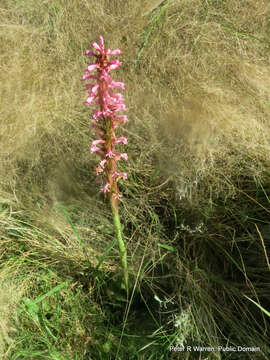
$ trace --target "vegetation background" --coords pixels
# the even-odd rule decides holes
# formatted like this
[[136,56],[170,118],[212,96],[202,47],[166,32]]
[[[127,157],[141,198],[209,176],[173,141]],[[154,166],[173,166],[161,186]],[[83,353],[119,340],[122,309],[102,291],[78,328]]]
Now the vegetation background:
[[[0,359],[50,359],[55,360],[126,359],[270,359],[270,306],[269,262],[270,244],[270,161],[270,4],[268,0],[149,0],[0,0],[1,91],[0,170]],[[107,249],[114,238],[110,209],[95,181],[96,159],[88,153],[92,137],[89,124],[91,112],[83,105],[86,95],[81,80],[87,61],[84,52],[102,33],[107,47],[122,49],[123,67],[112,76],[126,84],[125,98],[129,121],[118,133],[128,137],[128,162],[121,166],[128,174],[128,180],[120,184],[122,195],[120,214],[135,286],[132,298],[126,305],[118,288],[119,261],[117,248]],[[233,351],[172,352],[169,347],[182,345],[210,347],[225,346],[259,347],[260,351]]]

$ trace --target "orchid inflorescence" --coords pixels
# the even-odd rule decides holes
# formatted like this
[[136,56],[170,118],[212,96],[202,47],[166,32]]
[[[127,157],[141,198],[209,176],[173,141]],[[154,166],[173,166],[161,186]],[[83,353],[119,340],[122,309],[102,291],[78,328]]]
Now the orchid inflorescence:
[[[90,91],[85,103],[87,107],[95,100],[97,108],[93,110],[91,122],[97,139],[93,141],[90,149],[91,153],[95,153],[102,158],[96,169],[96,175],[102,175],[105,184],[103,188],[104,193],[109,197],[114,221],[115,230],[118,242],[122,269],[123,269],[124,286],[128,296],[129,286],[129,281],[126,246],[121,233],[121,225],[118,210],[118,200],[120,196],[117,184],[118,179],[127,179],[127,173],[117,171],[117,161],[123,159],[128,160],[127,153],[121,153],[115,150],[115,145],[119,143],[127,144],[127,139],[124,137],[116,137],[115,131],[118,126],[127,122],[126,115],[119,114],[120,110],[125,112],[126,108],[123,102],[123,97],[121,93],[113,93],[111,90],[118,87],[124,90],[124,83],[113,81],[109,73],[111,70],[119,68],[122,63],[118,60],[107,60],[110,56],[122,54],[120,49],[115,50],[105,49],[103,37],[99,36],[99,45],[94,42],[90,45],[98,52],[98,54],[86,49],[85,55],[96,58],[96,62],[89,64],[83,76],[83,80],[94,79],[95,83],[86,84],[85,88]],[[90,74],[95,70],[97,71],[96,75]]]
[[[85,73],[82,78],[84,80],[95,80],[95,83],[86,84],[85,87],[89,92],[89,96],[84,103],[87,106],[91,105],[94,100],[98,108],[93,110],[91,121],[92,123],[92,128],[96,130],[95,136],[99,138],[93,141],[90,149],[91,153],[95,153],[101,157],[101,161],[96,169],[96,175],[102,175],[105,183],[103,190],[114,201],[116,207],[120,195],[118,189],[117,182],[120,178],[127,179],[127,174],[124,172],[118,172],[116,162],[122,159],[127,160],[127,154],[118,152],[114,149],[115,145],[119,143],[127,144],[127,139],[124,137],[116,137],[115,131],[118,126],[127,122],[127,116],[118,113],[126,110],[122,94],[111,92],[115,88],[125,89],[124,83],[114,81],[109,74],[110,71],[119,68],[122,63],[118,60],[109,60],[108,58],[112,56],[121,54],[121,50],[117,49],[115,50],[105,49],[103,37],[99,37],[100,44],[92,43],[92,48],[99,53],[97,54],[89,50],[85,50],[85,55],[96,58],[96,63],[90,63],[87,68]],[[97,71],[96,75],[92,75],[93,70]]]

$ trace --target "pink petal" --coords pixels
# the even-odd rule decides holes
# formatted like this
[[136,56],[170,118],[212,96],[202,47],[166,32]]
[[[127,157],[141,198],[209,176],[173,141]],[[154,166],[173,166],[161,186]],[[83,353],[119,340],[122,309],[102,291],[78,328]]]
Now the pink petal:
[[119,65],[119,67],[122,63],[122,62],[116,59],[112,60],[107,64],[112,65],[112,64]]
[[125,86],[123,82],[120,82],[112,81],[109,85],[110,88],[113,88],[118,87],[124,90],[125,90]]
[[123,100],[123,95],[120,93],[112,93],[109,95],[113,98],[117,99],[121,101]]
[[104,166],[107,161],[108,160],[104,159],[99,163],[99,165],[103,170],[104,168]]
[[123,178],[125,181],[127,178],[127,174],[124,172],[120,172],[119,174],[118,172],[118,177],[121,178]]
[[122,158],[126,160],[128,160],[128,157],[126,153],[121,154],[123,153],[116,153],[115,159],[117,160],[115,161],[118,161],[122,159]]
[[117,178],[117,180],[121,178],[123,178],[125,181],[127,178],[127,174],[124,172],[116,172],[118,171],[114,172],[112,176],[113,178]]
[[96,50],[100,52],[101,52],[101,49],[99,45],[95,42],[94,42],[90,44],[92,45],[91,46]]
[[101,149],[94,145],[93,146],[92,145],[90,149],[91,153],[101,150]]
[[96,64],[90,64],[87,68],[88,71],[90,72],[97,68],[99,66]]
[[87,73],[82,76],[82,80],[86,80],[90,79],[90,75]]
[[92,79],[97,79],[97,76],[91,75],[90,75],[87,73],[83,75],[82,78],[83,80]]
[[128,120],[127,116],[125,115],[120,115],[118,114],[114,116],[120,119],[121,119],[121,123],[125,124]]
[[85,106],[89,106],[96,97],[96,96],[94,93],[93,95],[87,98],[85,104],[87,105]]
[[92,91],[93,94],[97,94],[96,93],[99,87],[99,84],[97,84],[93,86],[91,91]]
[[106,155],[104,156],[111,158],[115,157],[115,153],[110,150],[106,153]]
[[121,158],[125,159],[127,162],[128,158],[128,157],[126,153],[122,153],[121,156]]
[[104,40],[102,36],[100,34],[99,39],[100,43],[100,47],[104,52]]
[[96,174],[98,174],[103,173],[105,168],[104,167],[105,164],[107,160],[105,159],[103,159],[99,164],[99,165],[96,169]]
[[123,52],[119,49],[113,50],[108,49],[107,51],[107,55],[110,56],[115,55],[119,55]]
[[104,193],[109,192],[110,191],[110,187],[111,187],[110,183],[107,182],[103,189]]
[[112,198],[117,200],[121,197],[123,196],[118,193],[117,194],[113,194],[112,197]]
[[122,64],[122,63],[118,64],[113,64],[108,66],[108,69],[112,70],[115,69],[119,68]]
[[[98,122],[100,116],[102,116],[106,117],[110,115],[111,113],[111,111],[109,110],[100,111],[98,110],[93,110],[93,114],[92,119],[93,122]],[[97,99],[97,105],[99,105],[99,101]]]
[[97,139],[99,140],[95,140],[92,142],[93,143],[91,144],[95,146],[100,143],[105,143],[105,140],[101,139]]
[[107,99],[111,101],[111,104],[119,104],[123,103],[124,99],[123,95],[119,93],[115,94],[116,93],[113,93],[109,94],[109,99]]
[[125,104],[112,104],[110,107],[112,111],[118,111],[122,110],[125,111],[126,109],[126,108]]
[[102,69],[100,79],[103,80],[110,82],[112,81],[111,77],[110,76],[106,70],[107,69]]
[[93,110],[93,112],[92,121],[97,122],[100,115],[101,116],[103,114],[102,111],[97,110]]
[[120,137],[115,139],[115,143],[117,143],[121,142],[125,144],[127,144],[127,139],[124,137]]
[[98,146],[97,148],[97,144],[101,143],[105,143],[105,140],[98,139],[100,140],[96,140],[92,142],[91,151],[91,153],[101,150]]
[[98,57],[98,55],[89,50],[86,50],[85,53],[85,55],[90,56]]

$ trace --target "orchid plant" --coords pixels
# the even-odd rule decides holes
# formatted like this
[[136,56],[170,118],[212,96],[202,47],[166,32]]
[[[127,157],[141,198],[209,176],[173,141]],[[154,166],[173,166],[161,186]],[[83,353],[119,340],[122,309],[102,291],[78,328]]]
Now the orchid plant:
[[[116,137],[115,132],[120,125],[127,123],[127,116],[119,113],[126,110],[122,94],[111,92],[115,88],[125,89],[124,83],[114,81],[109,74],[111,70],[119,68],[122,63],[117,59],[109,60],[109,57],[121,54],[121,49],[112,50],[105,49],[103,37],[99,36],[99,44],[92,42],[92,48],[97,51],[85,50],[85,55],[95,58],[95,63],[90,63],[87,68],[82,78],[84,80],[92,80],[92,82],[85,85],[85,89],[89,91],[89,95],[84,104],[88,107],[94,102],[98,106],[92,112],[91,122],[94,130],[94,134],[97,139],[92,142],[90,152],[98,155],[101,159],[95,171],[96,175],[102,177],[103,181],[103,191],[110,202],[113,216],[115,229],[117,237],[124,280],[126,291],[128,291],[128,280],[127,257],[126,246],[124,240],[122,239],[121,226],[118,209],[118,204],[120,195],[117,183],[119,179],[127,180],[127,173],[117,171],[117,162],[122,159],[127,160],[128,158],[126,153],[122,153],[115,150],[115,146],[119,143],[127,144],[127,139],[124,137]],[[97,71],[94,76],[93,71]]]

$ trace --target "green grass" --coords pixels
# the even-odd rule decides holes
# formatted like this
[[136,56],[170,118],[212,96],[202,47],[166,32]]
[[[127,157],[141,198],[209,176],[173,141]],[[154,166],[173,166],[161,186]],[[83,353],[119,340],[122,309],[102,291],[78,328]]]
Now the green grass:
[[[0,358],[9,360],[38,359],[67,360],[116,359],[253,360],[269,359],[270,353],[270,288],[269,284],[270,224],[269,130],[270,118],[269,24],[270,10],[267,0],[233,0],[109,1],[64,1],[4,0],[0,6],[1,85],[0,160]],[[85,93],[80,79],[88,62],[83,53],[102,34],[109,49],[121,48],[123,67],[113,76],[126,84],[125,100],[129,122],[118,131],[128,138],[128,162],[120,165],[129,178],[119,185],[122,196],[119,209],[124,239],[127,245],[130,281],[133,285],[128,303],[121,287],[121,272],[110,207],[95,181],[96,159],[88,153],[92,135],[89,129],[90,111],[84,107]],[[261,351],[218,352],[171,352],[169,346],[236,347],[259,347]]]

